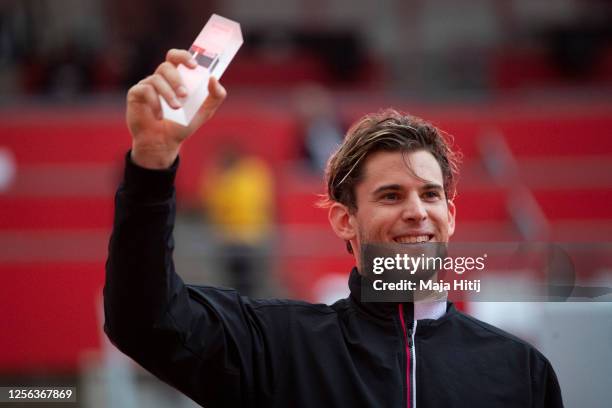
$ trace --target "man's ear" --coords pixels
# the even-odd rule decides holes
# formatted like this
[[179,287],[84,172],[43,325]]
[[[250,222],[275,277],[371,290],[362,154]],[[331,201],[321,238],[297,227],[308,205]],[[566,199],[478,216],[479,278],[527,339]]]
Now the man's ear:
[[448,211],[448,221],[449,229],[448,227],[449,237],[450,237],[454,234],[455,226],[456,211],[456,207],[453,201],[448,199],[447,203]]
[[345,241],[350,241],[356,237],[356,232],[352,218],[353,218],[348,208],[344,205],[335,201],[330,207],[328,211],[328,218],[332,228],[338,237]]

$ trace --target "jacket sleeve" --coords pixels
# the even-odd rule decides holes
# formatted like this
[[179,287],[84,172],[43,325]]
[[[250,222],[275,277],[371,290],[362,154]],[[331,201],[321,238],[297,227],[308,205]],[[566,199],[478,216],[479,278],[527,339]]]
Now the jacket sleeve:
[[273,362],[279,359],[271,355],[278,350],[270,343],[274,340],[273,330],[282,330],[276,318],[274,329],[256,304],[232,290],[226,290],[209,287],[193,287],[186,285],[175,272],[172,256],[174,247],[173,230],[175,215],[175,200],[174,179],[178,165],[178,159],[169,170],[150,170],[139,167],[131,162],[128,152],[124,180],[115,196],[115,217],[106,266],[106,278],[104,290],[105,331],[112,342],[123,352],[164,381],[175,387],[197,402],[208,407],[223,406],[249,406],[256,401],[264,401],[272,394],[274,381]]
[[536,360],[533,364],[536,370],[536,374],[533,381],[533,394],[534,398],[533,405],[534,408],[563,408],[562,394],[558,380],[554,370],[548,359],[538,352],[536,352]]

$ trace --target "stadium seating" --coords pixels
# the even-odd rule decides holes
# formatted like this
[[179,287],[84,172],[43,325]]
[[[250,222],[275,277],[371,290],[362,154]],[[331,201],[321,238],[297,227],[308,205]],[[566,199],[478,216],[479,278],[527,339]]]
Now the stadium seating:
[[[68,369],[76,367],[82,351],[99,347],[98,313],[108,238],[112,220],[113,192],[120,177],[121,161],[130,144],[122,112],[97,108],[61,109],[52,110],[32,108],[21,111],[0,111],[0,146],[13,152],[17,167],[17,177],[9,189],[0,193],[0,273],[12,282],[0,289],[4,307],[13,312],[2,315],[2,328],[11,335],[0,337],[0,366],[25,371],[35,366]],[[509,213],[508,204],[514,190],[490,176],[481,162],[481,139],[492,131],[502,135],[514,158],[519,180],[532,194],[551,227],[550,240],[592,242],[612,239],[612,183],[609,160],[612,155],[612,139],[608,134],[612,124],[612,105],[587,105],[531,107],[518,103],[500,103],[488,106],[402,107],[434,122],[452,135],[464,154],[463,173],[459,183],[457,241],[514,241],[522,238]],[[321,298],[317,285],[324,277],[337,276],[344,278],[353,262],[329,228],[325,211],[314,206],[323,189],[322,175],[309,173],[295,164],[300,152],[297,121],[287,107],[260,103],[250,96],[233,101],[182,150],[181,173],[176,181],[182,209],[197,206],[198,179],[226,142],[240,143],[244,150],[265,157],[276,175],[277,265],[278,277],[294,297],[316,300]],[[364,112],[380,108],[360,101],[344,105],[342,115],[349,121]]]

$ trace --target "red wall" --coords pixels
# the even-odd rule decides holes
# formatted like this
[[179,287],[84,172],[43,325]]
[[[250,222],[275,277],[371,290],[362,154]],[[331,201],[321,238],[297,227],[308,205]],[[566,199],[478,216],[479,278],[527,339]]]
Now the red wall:
[[[0,111],[0,146],[11,150],[17,162],[17,179],[11,188],[0,194],[0,289],[0,304],[3,310],[0,321],[0,367],[8,372],[48,369],[76,369],[84,351],[99,348],[100,324],[97,312],[102,289],[107,240],[112,220],[112,196],[121,171],[121,161],[130,144],[122,113],[97,109],[60,110],[30,109]],[[284,109],[262,107],[259,103],[238,101],[230,108],[224,110],[187,143],[182,153],[182,166],[177,185],[184,202],[194,202],[200,172],[210,164],[214,154],[227,139],[238,141],[249,151],[267,158],[277,175],[278,222],[291,229],[293,239],[299,240],[303,226],[318,226],[329,233],[323,239],[327,248],[337,248],[336,255],[298,256],[278,261],[279,276],[297,296],[312,298],[316,277],[347,270],[353,262],[343,251],[343,246],[327,229],[325,211],[314,207],[315,195],[323,191],[321,176],[304,176],[291,171],[287,163],[298,156],[297,121]],[[484,132],[494,129],[503,133],[518,162],[556,158],[567,159],[612,158],[612,106],[589,106],[526,108],[518,105],[436,108],[410,107],[406,109],[428,118],[453,135],[466,156],[465,165],[477,169],[478,141]],[[551,188],[533,188],[534,196],[550,220],[591,220],[600,227],[598,239],[612,238],[610,230],[600,231],[612,224],[612,175],[596,170],[584,173],[584,186],[574,179]],[[457,202],[460,218],[458,226],[491,225],[499,232],[509,221],[505,205],[507,194],[503,186],[479,186],[467,179],[460,181],[460,195]],[[298,246],[315,248],[319,235],[309,241],[289,242],[279,239],[281,252]],[[349,118],[376,108],[354,104],[346,106],[345,115]]]

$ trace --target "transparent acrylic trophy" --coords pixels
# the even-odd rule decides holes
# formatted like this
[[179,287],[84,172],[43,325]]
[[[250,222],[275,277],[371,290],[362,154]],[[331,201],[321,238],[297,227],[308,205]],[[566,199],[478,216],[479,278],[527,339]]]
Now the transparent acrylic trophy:
[[181,65],[177,67],[187,91],[187,96],[179,99],[183,108],[172,109],[160,95],[160,100],[164,118],[178,123],[185,126],[189,124],[208,95],[208,84],[210,76],[220,79],[222,75],[243,43],[243,39],[239,23],[217,15],[213,14],[195,40],[189,50],[198,64],[194,70]]

